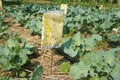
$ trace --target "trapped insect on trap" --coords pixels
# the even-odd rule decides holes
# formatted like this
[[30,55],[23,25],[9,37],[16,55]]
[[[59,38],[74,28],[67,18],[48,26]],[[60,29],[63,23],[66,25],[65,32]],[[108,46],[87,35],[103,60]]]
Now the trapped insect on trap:
[[62,40],[63,27],[64,13],[64,12],[60,10],[56,10],[54,11],[50,11],[43,14],[43,20],[42,35],[41,48],[43,49],[47,48],[48,49],[53,48],[57,48],[61,46]]

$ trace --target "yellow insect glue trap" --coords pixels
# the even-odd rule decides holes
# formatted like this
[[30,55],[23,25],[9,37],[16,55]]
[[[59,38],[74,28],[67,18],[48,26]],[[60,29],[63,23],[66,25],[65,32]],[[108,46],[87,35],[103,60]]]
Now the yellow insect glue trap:
[[60,10],[56,10],[54,11],[50,11],[43,14],[43,22],[42,31],[42,35],[41,48],[44,49],[57,48],[61,46],[62,40],[63,27],[64,13],[64,12]]

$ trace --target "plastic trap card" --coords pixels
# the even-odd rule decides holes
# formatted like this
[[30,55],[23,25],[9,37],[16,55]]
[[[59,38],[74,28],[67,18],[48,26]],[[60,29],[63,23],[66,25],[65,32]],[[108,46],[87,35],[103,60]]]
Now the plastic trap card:
[[53,48],[57,48],[61,46],[62,40],[63,27],[64,13],[65,12],[58,10],[54,10],[56,11],[50,11],[43,14],[43,20],[42,35],[41,47],[42,49],[47,48],[48,49]]

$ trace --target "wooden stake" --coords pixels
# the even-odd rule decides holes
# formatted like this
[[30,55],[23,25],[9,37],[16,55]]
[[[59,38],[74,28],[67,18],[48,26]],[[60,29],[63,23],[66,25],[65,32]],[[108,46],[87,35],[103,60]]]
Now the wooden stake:
[[64,12],[64,14],[67,14],[67,4],[61,4],[60,9],[61,10],[65,11]]

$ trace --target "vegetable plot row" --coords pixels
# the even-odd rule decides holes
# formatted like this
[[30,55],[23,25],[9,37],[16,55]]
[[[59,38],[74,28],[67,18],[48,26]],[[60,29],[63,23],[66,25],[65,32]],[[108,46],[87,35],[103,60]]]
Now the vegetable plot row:
[[[63,42],[61,48],[63,50],[64,54],[67,54],[70,59],[71,65],[70,72],[71,76],[75,78],[76,79],[82,79],[84,78],[88,80],[119,80],[120,78],[120,65],[119,56],[117,56],[120,52],[120,26],[120,9],[104,9],[88,8],[88,9],[78,6],[74,7],[69,5],[67,13],[64,19],[64,25],[63,38]],[[7,7],[3,8],[14,18],[14,22],[18,22],[20,23],[27,28],[29,28],[31,34],[41,34],[42,21],[42,17],[43,13],[52,10],[59,10],[59,6],[49,6],[29,5],[21,5],[19,6],[14,7],[16,8]],[[103,45],[109,45],[105,47],[108,49],[104,49]],[[110,46],[112,42],[115,46]],[[19,53],[22,51],[20,50],[17,52]],[[93,50],[96,48],[98,50]],[[75,61],[71,61],[74,59],[75,59]],[[114,30],[115,28],[116,30],[116,31]],[[98,47],[101,46],[101,48]]]
[[[34,70],[29,73],[29,75],[27,73],[27,71],[23,70],[23,66],[30,60],[28,56],[35,53],[34,51],[33,44],[34,43],[26,43],[25,39],[19,38],[16,32],[12,32],[8,30],[9,27],[9,23],[4,24],[6,23],[4,22],[5,18],[8,18],[8,14],[6,14],[4,15],[1,11],[0,14],[0,68],[3,72],[0,73],[0,80],[15,80],[12,77],[21,77],[21,78],[16,79],[19,80],[26,80],[28,79],[24,77],[28,76],[30,76],[29,80],[39,80],[40,78],[40,76],[42,72],[42,67],[39,65],[34,67]],[[10,75],[7,76],[7,72],[10,72]],[[10,76],[12,75],[12,76],[11,78]],[[23,77],[25,78],[22,78]]]

